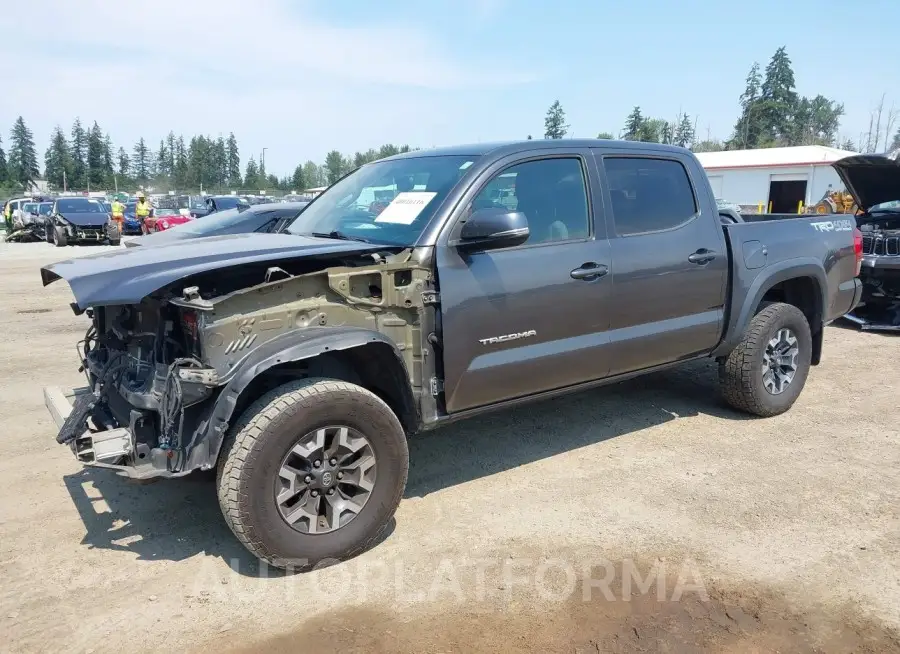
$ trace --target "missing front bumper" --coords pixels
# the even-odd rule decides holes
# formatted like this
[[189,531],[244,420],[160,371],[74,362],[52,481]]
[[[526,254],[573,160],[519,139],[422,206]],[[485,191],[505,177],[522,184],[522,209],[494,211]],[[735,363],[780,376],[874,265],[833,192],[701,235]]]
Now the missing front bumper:
[[93,398],[90,388],[80,388],[66,391],[58,387],[44,387],[45,405],[59,430],[58,441],[69,446],[78,461],[85,465],[115,470],[120,475],[135,479],[182,476],[189,473],[174,473],[166,469],[165,460],[153,455],[146,445],[136,444],[133,434],[126,427],[95,431],[88,427],[85,406]]

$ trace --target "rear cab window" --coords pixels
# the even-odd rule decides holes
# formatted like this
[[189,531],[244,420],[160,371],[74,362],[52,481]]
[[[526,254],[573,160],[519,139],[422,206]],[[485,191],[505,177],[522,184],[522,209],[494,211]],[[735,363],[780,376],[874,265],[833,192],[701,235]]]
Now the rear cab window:
[[689,222],[697,215],[698,206],[693,187],[684,165],[675,159],[656,158],[636,156],[604,156],[602,160],[609,190],[615,232],[619,236],[625,236],[664,231],[679,227]]

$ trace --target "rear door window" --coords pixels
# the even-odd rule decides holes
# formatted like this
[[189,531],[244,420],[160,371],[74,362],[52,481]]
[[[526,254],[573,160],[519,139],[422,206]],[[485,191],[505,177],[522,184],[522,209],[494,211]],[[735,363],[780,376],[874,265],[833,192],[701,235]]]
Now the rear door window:
[[642,157],[604,157],[603,162],[608,184],[616,233],[620,236],[663,231],[678,227],[692,220],[697,215],[697,203],[693,188],[684,166],[677,160]]

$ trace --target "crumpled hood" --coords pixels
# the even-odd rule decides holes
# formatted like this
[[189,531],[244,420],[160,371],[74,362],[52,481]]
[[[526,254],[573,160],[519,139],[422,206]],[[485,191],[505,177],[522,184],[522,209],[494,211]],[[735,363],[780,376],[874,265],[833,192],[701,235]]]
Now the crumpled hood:
[[900,200],[900,161],[889,156],[881,155],[857,155],[840,159],[832,164],[849,192],[864,212],[873,206],[881,203]]
[[83,310],[91,306],[139,303],[146,296],[163,287],[194,274],[252,263],[287,260],[301,257],[400,249],[373,244],[281,234],[254,233],[210,237],[171,242],[162,247],[142,247],[126,248],[51,264],[41,268],[42,281],[45,286],[61,278],[69,283],[79,309]]
[[105,213],[88,213],[71,212],[59,215],[68,222],[77,226],[103,226],[110,220],[110,215]]

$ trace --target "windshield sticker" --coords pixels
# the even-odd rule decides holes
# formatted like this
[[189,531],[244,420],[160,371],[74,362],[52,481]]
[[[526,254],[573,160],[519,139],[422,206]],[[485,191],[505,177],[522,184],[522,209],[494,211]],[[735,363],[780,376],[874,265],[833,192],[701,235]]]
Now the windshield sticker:
[[436,196],[436,192],[404,192],[398,194],[379,214],[374,222],[411,225],[432,199]]

